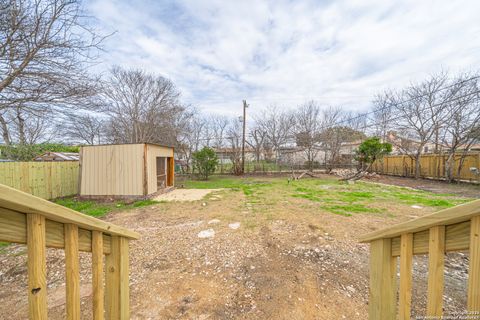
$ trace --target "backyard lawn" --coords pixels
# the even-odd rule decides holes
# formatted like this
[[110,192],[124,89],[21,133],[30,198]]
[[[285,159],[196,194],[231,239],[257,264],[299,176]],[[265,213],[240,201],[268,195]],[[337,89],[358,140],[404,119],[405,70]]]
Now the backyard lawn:
[[[463,187],[452,185],[446,188],[439,184],[435,192],[362,181],[352,184],[338,181],[335,177],[325,175],[321,178],[291,181],[286,177],[268,177],[264,176],[243,178],[214,176],[208,181],[177,181],[177,185],[189,189],[218,189],[199,201],[168,202],[164,201],[143,201],[130,204],[120,203],[101,204],[64,199],[56,202],[80,211],[132,229],[142,234],[140,240],[131,242],[130,250],[131,280],[131,319],[366,319],[368,306],[368,245],[358,243],[357,238],[362,234],[472,200],[472,195],[479,190],[476,186],[463,193]],[[13,245],[0,249],[0,278],[3,288],[0,298],[0,315],[9,315],[8,319],[24,319],[28,306],[24,290],[26,281],[25,250],[23,246]],[[450,311],[464,309],[465,302],[467,255],[449,254],[446,264],[446,309]],[[64,316],[64,279],[62,250],[49,250],[48,259],[49,309],[49,318],[60,319]],[[423,256],[415,257],[414,296],[416,314],[422,314],[425,308],[426,260]],[[90,256],[82,253],[82,318],[90,319]]]

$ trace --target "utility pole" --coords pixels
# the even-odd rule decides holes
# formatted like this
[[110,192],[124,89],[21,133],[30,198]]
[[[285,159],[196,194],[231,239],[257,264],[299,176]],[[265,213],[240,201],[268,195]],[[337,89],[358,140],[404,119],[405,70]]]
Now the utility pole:
[[243,119],[242,117],[243,125],[243,129],[242,148],[242,174],[246,173],[245,172],[245,147],[246,129],[246,109],[248,106],[245,99],[244,101],[243,99]]

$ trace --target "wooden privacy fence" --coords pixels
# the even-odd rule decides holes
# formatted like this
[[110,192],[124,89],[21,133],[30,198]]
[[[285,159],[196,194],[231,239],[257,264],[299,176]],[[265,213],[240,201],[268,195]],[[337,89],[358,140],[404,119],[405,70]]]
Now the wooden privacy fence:
[[[400,155],[396,156],[387,156],[376,162],[372,165],[372,170],[381,174],[411,177],[415,177],[415,160],[407,155]],[[420,176],[425,178],[444,179],[446,175],[445,163],[448,159],[448,155],[431,154],[421,155],[420,162]],[[459,174],[458,173],[458,169],[460,162],[461,155],[455,156],[455,163],[453,172],[453,176],[455,179],[475,182],[480,182],[480,174],[476,174],[469,169],[473,167],[480,169],[480,153],[471,153],[466,156]]]
[[51,199],[78,194],[79,161],[69,161],[67,162],[0,162],[0,183],[45,199]]
[[447,209],[429,215],[363,236],[360,241],[370,243],[370,287],[369,320],[384,320],[397,319],[397,258],[400,257],[400,283],[398,291],[398,315],[400,320],[410,319],[411,313],[412,283],[412,263],[413,255],[428,254],[428,273],[427,316],[431,319],[440,319],[443,311],[444,269],[444,257],[446,252],[459,251],[469,251],[468,308],[470,319],[480,319],[480,199],[472,202]]
[[[47,319],[46,251],[46,247],[60,248],[65,250],[66,300],[66,307],[67,319],[80,320],[80,292],[79,251],[92,252],[93,319],[129,319],[129,240],[138,239],[139,235],[134,232],[80,213],[67,208],[0,184],[0,241],[27,244],[28,270],[28,289],[29,319]],[[105,254],[105,267],[103,260]]]

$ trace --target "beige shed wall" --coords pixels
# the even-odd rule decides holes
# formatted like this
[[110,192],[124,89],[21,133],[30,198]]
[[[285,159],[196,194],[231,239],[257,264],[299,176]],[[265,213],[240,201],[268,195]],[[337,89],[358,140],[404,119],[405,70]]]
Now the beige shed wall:
[[81,186],[80,195],[85,196],[120,195],[118,196],[139,195],[143,195],[144,150],[144,144],[128,144],[124,145],[113,145],[86,147],[82,147],[81,178]]
[[156,165],[156,157],[173,157],[174,152],[173,148],[163,147],[162,146],[150,145],[147,144],[147,168],[148,194],[152,193],[157,192],[157,188]]

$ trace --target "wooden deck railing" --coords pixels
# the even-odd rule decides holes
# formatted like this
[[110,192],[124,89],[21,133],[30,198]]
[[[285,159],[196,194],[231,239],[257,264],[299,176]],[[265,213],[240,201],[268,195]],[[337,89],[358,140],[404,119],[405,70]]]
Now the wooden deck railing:
[[[92,252],[93,319],[129,319],[129,250],[128,245],[130,239],[138,239],[139,235],[132,231],[94,218],[9,187],[0,184],[0,241],[27,244],[28,268],[28,287],[29,319],[47,319],[46,251],[46,247],[60,248],[65,250],[66,300],[66,309],[67,319],[75,320],[80,319],[80,290],[79,251]],[[104,268],[103,255],[106,255]]]
[[[471,319],[480,319],[480,199],[472,202],[447,209],[410,221],[377,231],[361,237],[360,242],[370,242],[370,287],[369,320],[382,320],[397,319],[397,304],[398,306],[398,320],[410,319],[411,313],[412,281],[412,263],[413,255],[428,254],[429,261],[428,266],[427,308],[426,315],[432,319],[440,319],[443,313],[444,267],[444,257],[446,252],[461,251],[469,251],[469,270],[467,308]],[[400,257],[400,282],[398,290],[398,304],[397,301],[397,280],[396,275],[398,257]]]

